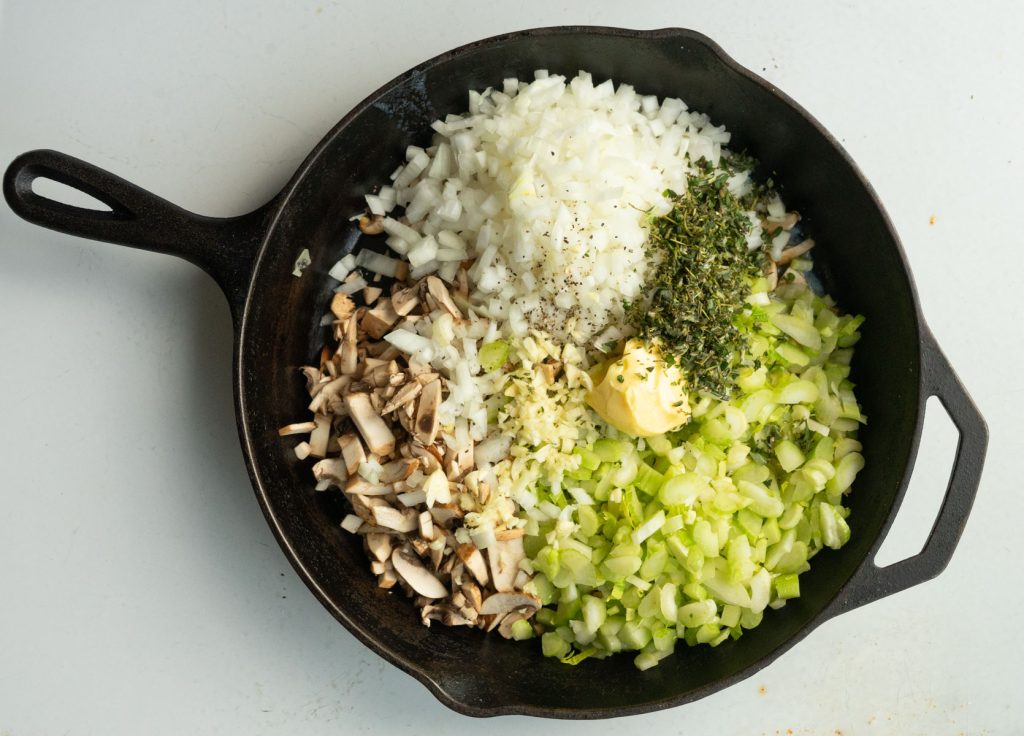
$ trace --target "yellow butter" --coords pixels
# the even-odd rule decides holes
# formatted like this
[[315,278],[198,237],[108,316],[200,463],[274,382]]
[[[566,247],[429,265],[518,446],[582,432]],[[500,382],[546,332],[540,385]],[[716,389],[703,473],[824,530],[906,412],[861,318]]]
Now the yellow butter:
[[635,437],[650,437],[676,428],[688,421],[691,412],[686,391],[685,379],[679,367],[665,363],[656,346],[647,346],[642,341],[634,339],[627,341],[621,358],[602,365],[593,374],[594,388],[586,394],[586,401],[600,417],[620,431]]

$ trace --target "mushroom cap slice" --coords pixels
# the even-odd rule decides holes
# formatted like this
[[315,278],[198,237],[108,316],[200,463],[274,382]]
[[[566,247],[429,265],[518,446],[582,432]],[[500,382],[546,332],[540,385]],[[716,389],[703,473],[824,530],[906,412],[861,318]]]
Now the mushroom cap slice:
[[481,615],[492,615],[503,616],[518,609],[528,609],[535,610],[540,608],[541,604],[539,599],[527,593],[517,591],[505,593],[495,593],[485,598],[480,609]]
[[438,411],[441,401],[442,386],[439,379],[434,379],[425,385],[422,390],[417,407],[414,429],[414,437],[427,447],[434,442],[439,428]]
[[505,540],[497,540],[487,548],[487,552],[494,589],[500,592],[508,592],[514,590],[514,582],[519,569],[519,564],[525,557],[522,537]]
[[392,553],[391,559],[393,567],[400,577],[418,594],[427,598],[436,599],[445,597],[450,593],[443,583],[423,566],[420,561],[402,548],[396,548]]
[[356,426],[371,452],[379,456],[385,456],[390,454],[394,451],[396,439],[388,426],[374,410],[367,393],[350,393],[344,399],[345,405]]
[[456,551],[459,557],[470,571],[475,579],[482,585],[486,586],[488,582],[489,577],[486,563],[479,549],[473,544],[467,543],[459,546]]

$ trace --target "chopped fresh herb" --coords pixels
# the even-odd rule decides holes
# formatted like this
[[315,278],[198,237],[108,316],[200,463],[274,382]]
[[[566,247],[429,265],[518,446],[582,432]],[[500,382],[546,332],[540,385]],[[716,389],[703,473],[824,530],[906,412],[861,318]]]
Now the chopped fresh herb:
[[665,215],[651,217],[650,242],[652,256],[649,299],[631,305],[627,315],[641,337],[658,341],[667,359],[673,358],[683,367],[694,389],[720,397],[728,396],[734,377],[734,357],[743,347],[741,334],[733,322],[743,308],[751,279],[759,276],[764,256],[760,251],[749,252],[746,240],[752,225],[745,208],[725,186],[729,175],[707,168],[689,176],[687,191],[681,195],[667,190],[666,195],[672,202],[672,210]]

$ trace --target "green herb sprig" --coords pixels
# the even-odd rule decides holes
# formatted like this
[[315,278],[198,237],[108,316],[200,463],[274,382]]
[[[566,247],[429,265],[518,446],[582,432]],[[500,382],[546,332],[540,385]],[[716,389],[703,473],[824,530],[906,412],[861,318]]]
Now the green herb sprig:
[[744,206],[727,188],[729,174],[706,167],[689,177],[687,191],[682,194],[666,191],[673,207],[669,213],[651,218],[649,240],[652,256],[648,284],[650,288],[647,299],[630,305],[626,314],[641,337],[658,341],[668,361],[675,360],[683,367],[693,388],[720,398],[728,397],[734,377],[734,356],[740,352],[743,337],[733,321],[743,308],[751,280],[760,274],[765,257],[760,250],[752,252],[747,249],[747,239],[752,227]]

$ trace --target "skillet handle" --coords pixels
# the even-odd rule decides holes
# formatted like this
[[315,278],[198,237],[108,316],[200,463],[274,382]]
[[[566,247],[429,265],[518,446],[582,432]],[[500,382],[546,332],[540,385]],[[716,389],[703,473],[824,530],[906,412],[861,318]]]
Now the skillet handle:
[[[988,431],[983,418],[945,357],[928,328],[923,325],[922,342],[923,399],[934,395],[939,399],[958,430],[959,438],[953,467],[941,507],[922,551],[916,555],[884,567],[878,567],[871,558],[863,564],[844,589],[844,594],[834,602],[830,614],[835,615],[896,593],[933,578],[945,569],[953,555],[977,493],[988,443]],[[887,523],[886,532],[899,511],[902,496],[893,510]],[[884,538],[884,533],[874,548],[876,553]]]
[[[240,317],[259,246],[276,204],[275,200],[249,214],[231,218],[212,218],[193,214],[117,176],[77,158],[51,150],[34,150],[17,157],[6,170],[3,181],[4,196],[14,212],[31,223],[69,234],[178,256],[197,265],[213,277],[227,296],[236,324]],[[106,211],[68,205],[37,194],[31,188],[36,179],[51,179],[95,198],[111,209]]]

